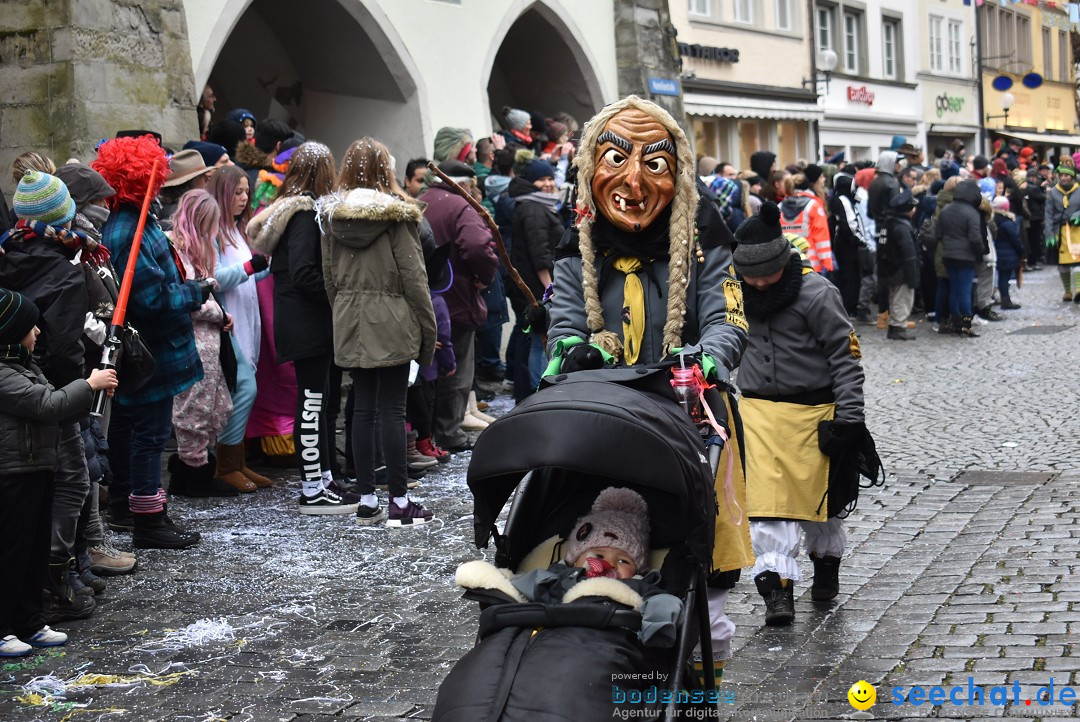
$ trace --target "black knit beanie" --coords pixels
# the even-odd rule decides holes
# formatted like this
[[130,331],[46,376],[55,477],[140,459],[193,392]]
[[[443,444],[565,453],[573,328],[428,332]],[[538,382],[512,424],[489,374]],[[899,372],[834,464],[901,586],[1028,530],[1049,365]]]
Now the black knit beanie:
[[39,316],[39,311],[35,304],[28,298],[19,293],[5,289],[0,288],[0,345],[19,344],[37,323]]
[[735,238],[738,243],[733,254],[734,269],[743,277],[760,277],[772,275],[786,266],[792,248],[790,243],[783,234],[780,224],[780,210],[774,202],[764,202],[761,207],[759,214],[750,218],[740,225],[736,231]]

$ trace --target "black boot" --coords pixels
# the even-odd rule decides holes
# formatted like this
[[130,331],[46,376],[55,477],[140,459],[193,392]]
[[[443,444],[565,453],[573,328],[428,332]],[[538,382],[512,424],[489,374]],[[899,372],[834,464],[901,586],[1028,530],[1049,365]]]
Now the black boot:
[[795,613],[793,595],[793,584],[790,579],[785,586],[777,572],[766,571],[756,576],[754,580],[759,594],[764,598],[766,605],[765,621],[767,626],[788,626],[793,622]]
[[143,514],[135,514],[135,529],[133,537],[133,547],[140,548],[183,549],[196,544],[202,536],[195,532],[187,532],[172,524],[165,511],[155,513]]
[[91,616],[96,606],[93,596],[79,595],[75,594],[69,582],[70,561],[59,563],[50,563],[48,571],[48,580],[44,592],[43,612],[46,624],[51,624],[78,619],[84,619]]
[[962,317],[960,321],[959,332],[958,330],[959,335],[966,337],[977,337],[980,335],[972,329],[972,317]]
[[168,490],[168,494],[197,498],[238,496],[239,492],[236,488],[215,478],[216,459],[211,454],[207,463],[198,467],[192,467],[181,460],[176,453],[169,457],[168,468],[170,479]]
[[811,591],[811,596],[814,601],[826,601],[831,600],[837,596],[839,589],[838,575],[840,563],[840,557],[826,555],[818,556],[811,554],[811,559],[814,565],[814,576]]

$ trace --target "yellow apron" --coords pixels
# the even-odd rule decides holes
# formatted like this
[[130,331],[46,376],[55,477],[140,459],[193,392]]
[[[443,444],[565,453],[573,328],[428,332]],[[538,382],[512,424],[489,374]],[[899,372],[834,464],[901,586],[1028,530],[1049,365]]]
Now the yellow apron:
[[743,420],[747,458],[746,465],[748,514],[752,518],[773,518],[825,522],[828,514],[827,493],[830,461],[818,448],[818,426],[821,421],[832,420],[835,414],[835,404],[805,405],[743,397],[739,406]]
[[1061,226],[1061,234],[1059,248],[1059,256],[1058,263],[1061,265],[1080,264],[1080,229],[1066,223]]
[[[737,436],[733,430],[729,441],[720,456],[714,487],[719,510],[715,526],[712,566],[714,572],[725,572],[753,566],[755,562],[749,531],[749,523],[747,511],[746,484],[742,466],[742,455]],[[729,510],[724,491],[724,477],[730,455],[733,455],[733,484],[738,510],[733,507]],[[732,418],[730,398],[726,392],[723,396],[728,418]],[[741,522],[737,525],[732,518],[732,511]]]

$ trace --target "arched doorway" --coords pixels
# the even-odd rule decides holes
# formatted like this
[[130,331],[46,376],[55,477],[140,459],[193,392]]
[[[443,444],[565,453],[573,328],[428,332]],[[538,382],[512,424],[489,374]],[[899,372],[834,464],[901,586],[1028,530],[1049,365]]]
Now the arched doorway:
[[304,0],[301,11],[294,0],[253,0],[241,14],[218,53],[208,80],[217,95],[217,116],[222,117],[228,110],[244,106],[258,118],[273,118],[284,121],[308,137],[326,143],[338,158],[355,138],[368,134],[382,139],[399,158],[420,153],[427,146],[423,134],[421,91],[410,68],[382,27],[360,0]]
[[599,81],[582,45],[563,19],[550,6],[535,1],[518,15],[502,39],[491,65],[487,88],[491,113],[498,123],[502,122],[501,109],[506,106],[541,112],[550,117],[561,111],[567,112],[583,124],[604,104]]

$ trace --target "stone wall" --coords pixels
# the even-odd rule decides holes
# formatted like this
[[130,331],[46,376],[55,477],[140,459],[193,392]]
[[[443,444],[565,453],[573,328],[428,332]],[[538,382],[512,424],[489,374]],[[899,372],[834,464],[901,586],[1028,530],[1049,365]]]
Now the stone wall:
[[[667,0],[615,0],[615,26],[619,97],[635,94],[649,99],[667,109],[683,129],[687,130],[680,77],[681,63],[675,42],[675,31],[671,23]],[[678,88],[678,95],[666,95],[650,93],[649,86],[650,77],[674,82]]]
[[12,160],[24,151],[35,150],[48,154],[59,166],[71,156],[87,161],[93,158],[96,143],[122,129],[149,129],[161,133],[166,144],[178,146],[198,133],[194,108],[198,98],[194,88],[182,0],[0,0],[0,187],[9,195],[14,191],[10,171]]

